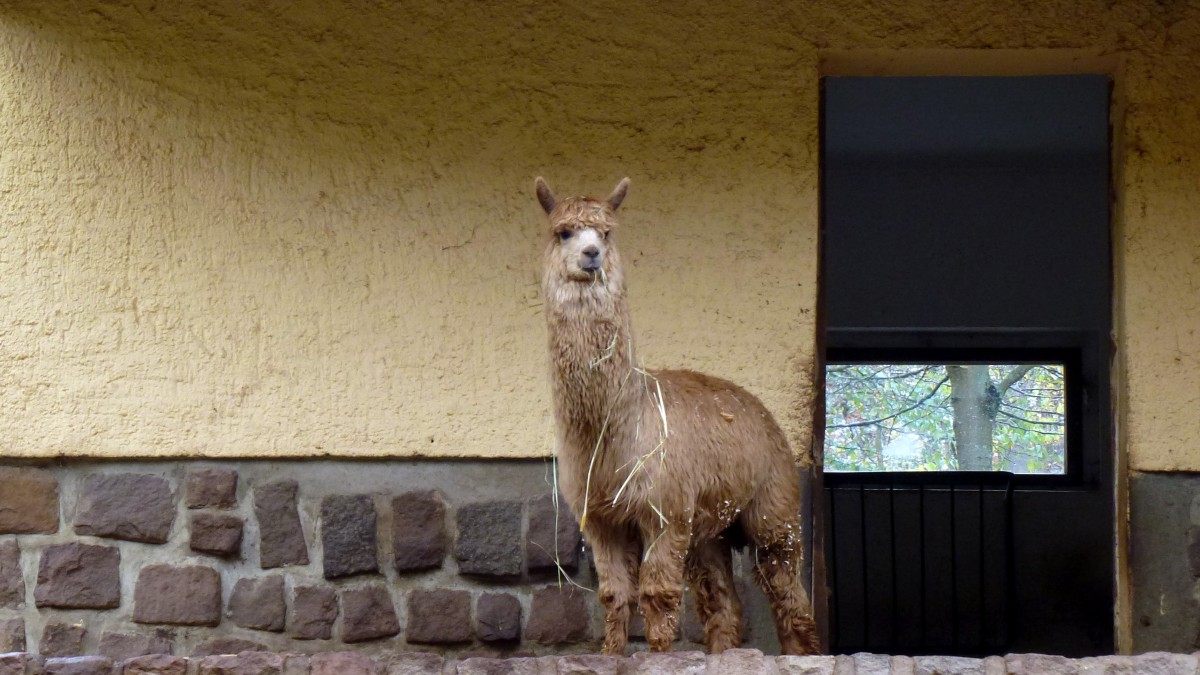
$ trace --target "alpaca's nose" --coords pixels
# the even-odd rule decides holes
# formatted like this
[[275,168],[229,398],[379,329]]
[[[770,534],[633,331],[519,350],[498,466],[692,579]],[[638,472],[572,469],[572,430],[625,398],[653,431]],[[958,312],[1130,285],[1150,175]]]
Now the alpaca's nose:
[[600,252],[598,248],[594,245],[590,245],[583,249],[582,253],[588,258],[594,260],[599,256]]

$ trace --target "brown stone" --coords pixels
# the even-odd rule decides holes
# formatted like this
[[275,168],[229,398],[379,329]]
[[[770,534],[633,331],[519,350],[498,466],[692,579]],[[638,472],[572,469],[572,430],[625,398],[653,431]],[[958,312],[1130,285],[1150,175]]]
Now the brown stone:
[[205,657],[200,661],[198,671],[199,675],[282,675],[284,663],[284,657],[280,654],[262,651],[248,651],[232,655],[217,655]]
[[534,590],[532,599],[529,618],[525,633],[525,638],[543,644],[555,644],[585,642],[592,640],[591,617],[587,600],[582,592],[569,585],[565,585],[561,588],[551,587]]
[[470,657],[459,661],[457,665],[457,675],[539,675],[540,671],[538,659],[526,657],[495,658],[487,657]]
[[26,642],[25,623],[23,618],[14,618],[0,621],[0,653],[17,652],[23,652],[26,647]]
[[26,675],[27,664],[29,660],[27,655],[22,652],[16,652],[8,653],[0,652],[0,675]]
[[238,473],[231,469],[208,468],[188,471],[185,482],[185,503],[189,509],[213,508],[226,509],[236,505],[236,493],[238,481]]
[[530,501],[528,508],[528,523],[526,547],[526,567],[531,574],[544,574],[557,573],[560,566],[567,573],[573,573],[578,569],[581,540],[581,533],[577,522],[564,501],[560,499],[556,505],[552,494]]
[[98,650],[99,654],[118,662],[141,656],[169,654],[172,652],[172,643],[164,637],[156,635],[124,634],[109,632],[104,632],[101,637]]
[[285,615],[284,580],[282,576],[275,575],[256,579],[242,578],[236,582],[229,601],[228,616],[233,622],[241,627],[274,632],[282,632],[285,625]]
[[627,672],[631,674],[650,675],[705,675],[707,663],[704,653],[696,651],[685,652],[649,653],[643,652],[633,654],[629,659]]
[[195,513],[189,517],[190,548],[195,551],[220,556],[232,556],[240,554],[243,535],[244,522],[240,517],[225,514]]
[[412,572],[433,569],[441,567],[447,551],[449,538],[446,531],[445,517],[446,509],[442,496],[437,491],[418,491],[399,495],[393,499],[393,534],[395,566],[399,572]]
[[455,545],[455,553],[460,573],[475,576],[509,578],[518,576],[522,573],[523,564],[521,552],[522,506],[519,502],[486,502],[465,505],[459,508],[457,515],[458,538]]
[[245,652],[265,651],[267,647],[260,643],[240,638],[218,637],[206,641],[196,646],[191,653],[195,658],[218,655],[233,655]]
[[185,675],[187,671],[187,658],[172,656],[165,654],[152,654],[134,657],[124,660],[122,675]]
[[0,534],[56,533],[59,526],[59,506],[58,483],[54,475],[45,470],[24,468],[0,467]]
[[293,638],[307,640],[326,640],[332,637],[333,626],[337,618],[338,608],[336,592],[332,588],[311,586],[295,588],[288,622],[289,634]]
[[288,480],[257,486],[254,491],[254,509],[260,535],[260,567],[268,569],[292,565],[305,565],[309,563],[307,547],[297,507],[297,497],[298,485],[296,481]]
[[411,593],[408,600],[408,619],[406,631],[406,638],[409,643],[424,644],[450,644],[472,641],[471,612],[471,597],[469,592],[439,589],[427,591],[418,590]]
[[393,653],[381,658],[377,670],[380,675],[442,675],[444,666],[444,658],[437,654],[416,652],[408,653]]
[[364,588],[343,591],[341,597],[342,629],[342,640],[347,643],[362,642],[397,635],[400,631],[400,626],[390,594],[384,586],[377,585]]
[[46,660],[43,670],[44,675],[111,675],[113,667],[112,661],[106,658],[97,656],[83,656],[67,658],[51,658]]
[[476,607],[476,634],[482,642],[506,642],[520,640],[521,604],[516,596],[504,593],[486,593],[479,597]]
[[83,655],[83,641],[87,631],[83,624],[69,624],[57,622],[51,622],[46,624],[43,630],[39,648],[40,654],[47,657],[70,657]]
[[153,565],[143,568],[139,574],[135,590],[133,620],[138,623],[184,625],[215,626],[219,624],[221,616],[221,585],[218,573],[211,568],[200,566]]
[[120,551],[115,547],[71,543],[45,547],[42,553],[34,596],[37,607],[109,609],[118,607],[120,602]]
[[18,608],[25,600],[25,586],[22,569],[20,564],[21,552],[16,539],[0,542],[0,608]]
[[328,580],[365,573],[373,573],[379,570],[377,551],[377,520],[373,497],[369,495],[330,495],[323,500],[321,506],[321,528],[324,575]]
[[367,655],[351,652],[325,652],[312,655],[309,660],[311,675],[375,675],[376,671],[374,662]]
[[120,474],[90,474],[85,479],[79,496],[73,528],[77,534],[105,537],[147,543],[165,543],[168,539],[175,514],[174,501],[169,482],[163,477],[145,474],[124,473]]

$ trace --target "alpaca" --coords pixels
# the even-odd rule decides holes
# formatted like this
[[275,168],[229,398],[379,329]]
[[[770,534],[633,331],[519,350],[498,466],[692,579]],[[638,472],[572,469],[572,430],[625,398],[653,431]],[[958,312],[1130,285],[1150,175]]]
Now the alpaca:
[[677,629],[684,579],[694,589],[707,646],[714,654],[741,644],[741,608],[731,568],[731,544],[752,546],[755,581],[769,598],[784,654],[817,653],[818,645],[809,599],[798,579],[801,556],[800,490],[795,460],[782,430],[757,398],[729,381],[686,370],[644,370],[635,357],[623,266],[614,240],[615,214],[627,192],[629,179],[622,180],[606,200],[590,197],[557,198],[540,177],[535,192],[551,223],[544,259],[543,289],[548,326],[560,488],[593,549],[605,619],[604,654],[624,654],[633,604],[637,603],[645,621],[647,642],[653,651],[668,651]]

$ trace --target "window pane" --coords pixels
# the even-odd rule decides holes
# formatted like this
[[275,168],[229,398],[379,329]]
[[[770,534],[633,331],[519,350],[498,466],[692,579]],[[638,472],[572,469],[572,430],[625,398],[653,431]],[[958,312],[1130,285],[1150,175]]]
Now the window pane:
[[826,370],[826,425],[824,450],[826,471],[913,471],[996,470],[1027,474],[1063,474],[1065,470],[1065,381],[1063,364],[830,364]]

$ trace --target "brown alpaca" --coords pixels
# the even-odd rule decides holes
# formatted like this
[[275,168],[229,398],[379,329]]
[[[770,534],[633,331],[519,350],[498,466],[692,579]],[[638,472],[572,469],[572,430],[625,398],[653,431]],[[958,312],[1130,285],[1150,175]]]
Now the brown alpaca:
[[800,490],[795,460],[782,431],[758,398],[730,382],[687,370],[644,370],[635,357],[622,262],[614,241],[615,213],[627,193],[628,179],[622,180],[606,200],[589,197],[558,199],[540,177],[535,189],[551,225],[545,252],[543,288],[548,326],[561,489],[593,548],[606,620],[604,653],[624,654],[632,606],[637,602],[645,620],[647,639],[652,650],[668,651],[677,629],[684,578],[694,590],[708,648],[714,653],[741,645],[741,609],[731,569],[731,540],[746,540],[753,547],[754,577],[770,601],[784,654],[817,653],[817,641],[809,600],[798,579],[801,556]]

